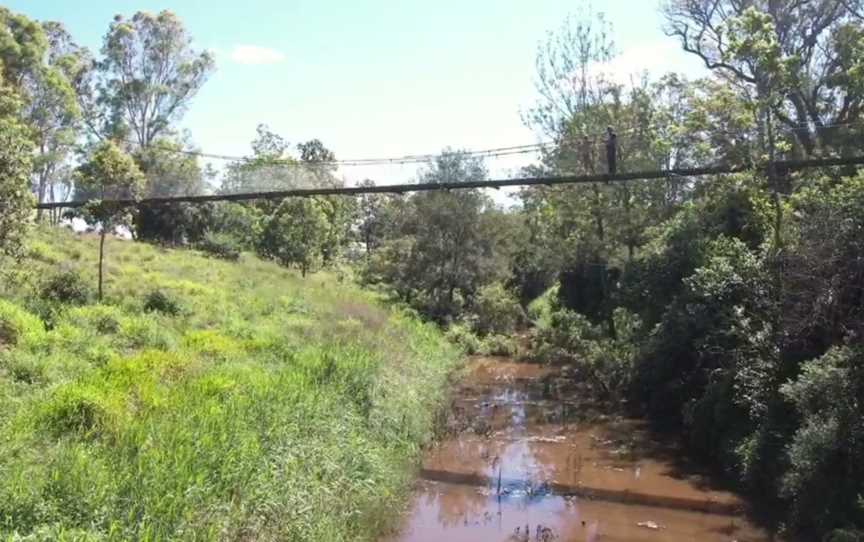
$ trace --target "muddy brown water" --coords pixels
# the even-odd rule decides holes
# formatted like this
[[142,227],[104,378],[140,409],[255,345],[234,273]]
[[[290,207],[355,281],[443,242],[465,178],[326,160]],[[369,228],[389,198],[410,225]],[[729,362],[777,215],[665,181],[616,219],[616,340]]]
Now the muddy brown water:
[[683,463],[674,447],[659,441],[638,421],[585,416],[577,392],[556,369],[504,359],[473,357],[457,390],[443,440],[426,454],[411,507],[398,533],[384,539],[388,542],[569,541],[654,541],[677,540],[720,541],[767,541],[773,538],[747,521],[744,503],[738,497],[713,485],[710,479]]

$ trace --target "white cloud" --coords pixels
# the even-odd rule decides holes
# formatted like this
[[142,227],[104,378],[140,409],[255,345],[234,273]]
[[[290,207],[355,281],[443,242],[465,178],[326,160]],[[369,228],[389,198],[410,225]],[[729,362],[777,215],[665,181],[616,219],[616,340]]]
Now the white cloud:
[[672,40],[663,40],[652,42],[648,42],[640,46],[626,49],[605,65],[595,65],[593,72],[598,75],[602,75],[616,82],[625,84],[638,79],[643,75],[647,73],[652,79],[656,79],[668,72],[682,73],[689,77],[698,77],[704,75],[704,67],[696,61],[694,57],[683,52],[678,44]]
[[237,63],[249,65],[258,65],[279,63],[285,60],[286,56],[281,52],[274,49],[252,45],[235,45],[230,54],[230,58]]

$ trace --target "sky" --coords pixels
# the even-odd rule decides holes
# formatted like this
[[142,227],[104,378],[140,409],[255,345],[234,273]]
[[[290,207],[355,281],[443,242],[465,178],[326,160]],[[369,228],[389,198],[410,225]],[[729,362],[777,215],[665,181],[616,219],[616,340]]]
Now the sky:
[[[536,143],[539,136],[523,124],[521,113],[534,102],[534,60],[538,44],[570,14],[579,14],[580,0],[442,0],[422,2],[403,0],[158,0],[5,0],[6,7],[35,19],[62,21],[78,42],[96,51],[115,13],[129,17],[137,11],[172,10],[182,18],[197,48],[214,51],[218,68],[201,90],[180,122],[203,152],[234,155],[249,154],[256,126],[262,122],[294,144],[317,137],[341,159],[375,158],[433,153],[447,146],[473,150]],[[594,10],[603,12],[613,27],[619,56],[612,68],[620,77],[646,71],[658,75],[672,70],[692,76],[701,73],[697,61],[681,51],[674,40],[664,35],[657,0],[594,0]],[[408,181],[414,172],[406,166],[385,166],[374,171],[344,170],[345,178],[366,176]]]

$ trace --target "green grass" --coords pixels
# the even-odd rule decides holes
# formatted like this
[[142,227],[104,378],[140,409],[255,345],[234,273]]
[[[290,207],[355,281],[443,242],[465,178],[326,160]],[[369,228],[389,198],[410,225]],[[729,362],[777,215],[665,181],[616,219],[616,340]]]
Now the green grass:
[[[45,308],[37,296],[41,280],[62,267],[76,270],[94,284],[97,240],[48,229],[34,236],[26,261],[0,284],[0,540],[373,540],[393,522],[407,495],[419,453],[430,438],[435,412],[444,397],[447,376],[460,357],[436,329],[383,307],[374,296],[324,273],[303,280],[295,273],[244,254],[239,264],[206,258],[192,251],[174,251],[113,239],[107,243],[107,297],[102,304]],[[171,304],[171,311],[143,310],[155,290]],[[48,328],[35,315],[50,314]]]

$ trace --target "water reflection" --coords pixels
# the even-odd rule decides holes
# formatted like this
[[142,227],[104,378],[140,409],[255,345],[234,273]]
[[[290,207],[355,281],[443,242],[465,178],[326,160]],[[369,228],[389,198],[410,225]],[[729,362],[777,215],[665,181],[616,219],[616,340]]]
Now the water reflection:
[[709,479],[679,465],[673,448],[654,441],[638,422],[623,420],[584,421],[574,391],[548,367],[478,357],[458,393],[448,425],[452,433],[426,455],[414,505],[395,541],[562,540],[653,540],[766,540],[770,539],[739,516],[741,502],[733,495],[712,487]]

